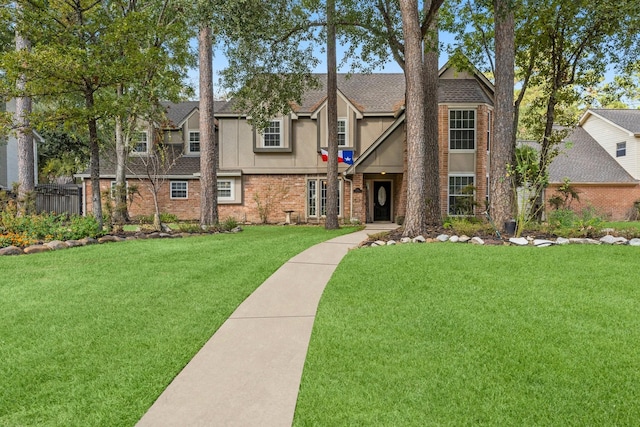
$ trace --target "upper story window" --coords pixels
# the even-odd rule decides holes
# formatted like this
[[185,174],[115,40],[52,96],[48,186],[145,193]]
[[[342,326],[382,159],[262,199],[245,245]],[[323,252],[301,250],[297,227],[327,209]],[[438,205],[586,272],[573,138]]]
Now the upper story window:
[[488,153],[490,151],[491,143],[491,134],[492,118],[492,114],[490,110],[487,114],[487,149]]
[[616,144],[616,157],[621,157],[626,156],[626,142],[621,142]]
[[199,131],[190,131],[189,133],[188,152],[191,153],[200,153],[200,135]]
[[140,131],[134,133],[134,136],[132,142],[133,143],[132,148],[132,153],[148,153],[148,131]]
[[348,144],[347,131],[347,120],[345,119],[338,119],[338,128],[337,132],[338,142],[338,146],[347,146]]
[[475,150],[475,130],[476,126],[475,119],[475,110],[449,110],[449,148],[452,150]]
[[278,120],[279,121],[270,121],[268,125],[264,130],[262,134],[263,147],[267,148],[272,147],[279,148],[283,146],[282,144],[283,140],[282,135],[282,122]]

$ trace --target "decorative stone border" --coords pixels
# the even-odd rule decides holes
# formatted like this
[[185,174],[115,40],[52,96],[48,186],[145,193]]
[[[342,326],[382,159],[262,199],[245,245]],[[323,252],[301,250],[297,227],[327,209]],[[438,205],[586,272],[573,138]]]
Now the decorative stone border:
[[[147,234],[142,232],[137,232],[133,235],[124,237],[116,235],[106,235],[96,239],[88,237],[78,240],[71,240],[63,241],[57,240],[29,246],[22,248],[15,246],[9,246],[4,248],[0,248],[0,256],[9,255],[21,255],[39,253],[69,248],[97,244],[101,244],[113,242],[119,242],[133,240],[148,239],[171,238],[179,238],[205,235],[205,233],[175,233],[155,232]],[[242,227],[237,227],[225,233],[237,233],[242,231]],[[218,234],[224,232],[217,232],[212,234]]]
[[[515,246],[524,246],[547,247],[555,245],[580,244],[604,245],[619,245],[640,246],[640,238],[634,238],[628,241],[626,238],[607,235],[597,240],[588,238],[568,238],[559,237],[555,240],[537,239],[530,237],[511,238],[506,241],[503,241],[502,245]],[[470,243],[476,245],[485,245],[485,241],[479,237],[471,237],[464,235],[460,236],[454,235],[441,234],[435,238],[426,238],[423,236],[418,236],[412,239],[408,237],[404,237],[398,242],[394,240],[385,241],[381,240],[363,242],[362,246],[376,247],[410,243],[434,243],[439,242],[462,243]]]

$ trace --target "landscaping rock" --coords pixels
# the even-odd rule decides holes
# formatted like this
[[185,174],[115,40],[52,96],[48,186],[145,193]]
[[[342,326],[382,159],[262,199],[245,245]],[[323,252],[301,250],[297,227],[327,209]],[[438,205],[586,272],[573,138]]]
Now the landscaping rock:
[[58,240],[48,242],[44,244],[53,250],[65,249],[69,247],[69,245],[65,242]]
[[476,236],[471,239],[471,243],[475,245],[484,245],[485,243],[483,239],[479,237]]
[[640,238],[633,238],[627,243],[631,246],[640,246]]
[[466,243],[470,241],[472,239],[469,236],[463,235],[459,237],[459,242],[462,243]]
[[159,233],[159,237],[162,238],[170,238],[173,236],[169,233]]
[[412,243],[425,243],[426,241],[425,237],[421,235],[420,236],[414,237],[412,241],[414,242]]
[[386,242],[381,240],[378,240],[374,242],[376,245],[377,246],[385,246],[386,244]]
[[593,239],[587,238],[570,238],[569,241],[573,244],[593,244],[598,245],[602,243],[598,241]]
[[241,232],[243,231],[242,227],[238,226],[229,231],[232,233],[236,233]]
[[75,247],[83,246],[83,242],[81,240],[77,240],[71,239],[64,242],[66,243],[68,248]]
[[454,235],[449,238],[449,242],[455,243],[459,242],[460,238],[458,237],[460,236]]
[[387,246],[396,245],[396,241],[394,240],[390,240],[386,242],[386,244]]
[[31,254],[40,253],[50,251],[52,249],[45,245],[33,245],[28,247],[27,247],[23,250],[25,254]]
[[448,235],[444,234],[441,234],[437,236],[436,239],[441,242],[446,242],[448,241],[450,237]]
[[81,241],[83,246],[94,244],[96,244],[99,242],[95,239],[90,237],[87,237],[80,240]]
[[558,237],[556,240],[556,244],[562,245],[566,245],[570,243],[570,240],[566,238],[562,237]]
[[522,237],[517,238],[513,237],[511,238],[509,238],[509,242],[515,245],[522,246],[526,246],[530,243],[529,242],[526,238]]
[[147,235],[148,240],[149,239],[155,239],[160,238],[160,233],[156,232],[154,232]]
[[124,238],[117,236],[111,235],[107,235],[102,237],[100,237],[97,242],[103,244],[101,243],[116,242],[120,242],[125,240]]
[[544,239],[534,239],[533,241],[533,245],[537,247],[546,247],[556,244],[553,241]]
[[411,243],[412,241],[412,239],[408,237],[402,237],[400,241],[400,242],[404,244],[405,243]]
[[1,248],[0,251],[0,256],[21,255],[24,253],[22,249],[18,247],[14,246],[7,246],[9,247]]
[[622,237],[617,237],[609,235],[606,235],[600,239],[600,242],[607,244],[626,244],[628,240],[626,238]]

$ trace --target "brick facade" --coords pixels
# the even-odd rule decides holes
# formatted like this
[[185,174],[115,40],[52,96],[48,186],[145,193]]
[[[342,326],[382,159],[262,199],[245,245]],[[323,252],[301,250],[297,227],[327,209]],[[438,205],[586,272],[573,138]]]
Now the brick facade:
[[[603,185],[575,184],[571,185],[578,191],[579,201],[573,201],[570,208],[577,212],[585,208],[593,207],[597,213],[612,221],[621,221],[629,219],[629,215],[634,210],[633,205],[635,201],[640,200],[640,185],[623,185],[607,184]],[[546,209],[549,210],[550,206],[548,200],[558,193],[559,184],[551,184],[545,191]]]
[[[219,203],[218,208],[220,221],[230,216],[243,223],[262,223],[263,218],[258,207],[259,202],[268,223],[282,223],[285,219],[285,211],[291,211],[291,221],[295,223],[321,223],[323,218],[307,217],[307,181],[313,179],[324,180],[326,175],[291,175],[243,175],[242,180],[242,203]],[[200,216],[200,181],[194,178],[188,181],[188,199],[170,199],[170,181],[164,182],[158,193],[158,201],[160,212],[174,214],[181,220],[198,220]],[[138,189],[129,208],[129,215],[133,218],[142,215],[152,215],[154,211],[153,195],[150,189],[138,180],[128,179],[129,186],[136,185]],[[342,183],[341,218],[350,218],[351,200],[351,184],[345,179]],[[112,180],[101,179],[101,193],[110,189]],[[354,193],[354,212],[357,205],[362,213],[365,204],[357,204],[356,199],[359,195]],[[91,184],[88,179],[85,183],[86,194],[91,194]],[[87,214],[92,212],[91,203],[86,203]]]

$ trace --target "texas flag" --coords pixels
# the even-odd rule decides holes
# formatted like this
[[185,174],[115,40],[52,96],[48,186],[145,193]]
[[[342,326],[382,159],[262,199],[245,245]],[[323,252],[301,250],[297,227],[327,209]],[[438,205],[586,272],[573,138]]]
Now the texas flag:
[[[353,150],[339,150],[338,153],[338,160],[339,164],[341,162],[350,165],[354,164],[353,163]],[[325,162],[329,161],[328,160],[328,151],[321,149],[321,153],[322,159]]]

